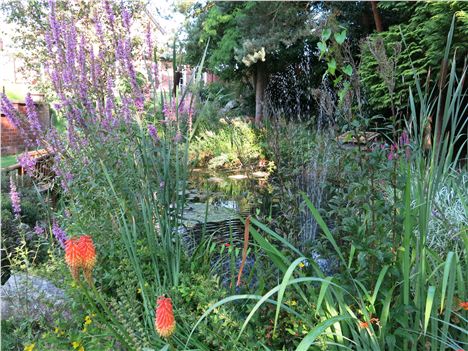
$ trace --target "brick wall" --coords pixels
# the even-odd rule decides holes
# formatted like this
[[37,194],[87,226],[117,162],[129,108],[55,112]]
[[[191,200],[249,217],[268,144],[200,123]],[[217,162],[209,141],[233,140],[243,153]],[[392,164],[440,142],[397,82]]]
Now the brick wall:
[[[0,141],[1,147],[1,155],[9,155],[18,153],[24,151],[25,149],[24,141],[20,134],[19,130],[15,128],[5,116],[4,114],[1,114],[1,137]],[[43,128],[48,128],[50,124],[49,117],[49,112],[47,106],[43,104],[35,104],[38,111],[40,121]],[[26,112],[26,107],[24,103],[13,103],[13,105],[20,113],[25,114]]]

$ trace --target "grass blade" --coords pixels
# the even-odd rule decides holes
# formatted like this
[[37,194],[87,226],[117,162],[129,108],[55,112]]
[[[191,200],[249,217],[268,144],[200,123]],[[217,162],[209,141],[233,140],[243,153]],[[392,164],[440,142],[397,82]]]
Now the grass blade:
[[350,319],[350,317],[344,316],[336,316],[324,321],[320,323],[311,330],[301,342],[296,349],[296,351],[307,351],[314,342],[317,337],[321,335],[324,331],[330,327],[335,323]]
[[435,290],[436,290],[434,286],[429,286],[427,294],[425,310],[424,325],[424,334],[425,332],[426,334],[428,325],[432,310],[434,300]]

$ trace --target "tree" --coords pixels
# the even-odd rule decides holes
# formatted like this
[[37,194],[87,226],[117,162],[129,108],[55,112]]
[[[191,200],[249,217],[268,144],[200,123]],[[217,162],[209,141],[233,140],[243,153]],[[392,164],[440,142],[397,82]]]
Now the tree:
[[[380,40],[382,48],[388,57],[396,62],[394,76],[394,86],[393,98],[389,93],[387,84],[382,79],[378,67],[381,62],[372,51],[369,45],[363,45],[362,50],[360,72],[363,83],[367,93],[368,100],[374,111],[383,112],[392,104],[391,99],[400,108],[407,106],[408,92],[408,84],[414,81],[413,74],[413,66],[421,79],[425,79],[430,69],[430,78],[434,80],[438,79],[447,39],[453,16],[455,16],[455,29],[452,46],[451,58],[455,52],[458,60],[463,61],[468,53],[468,44],[466,40],[468,33],[468,3],[452,1],[444,2],[387,3],[379,2],[379,8],[385,13],[393,13],[393,18],[408,18],[400,23],[394,23],[385,31],[371,35],[368,43],[376,43]],[[396,47],[402,48],[395,52]]]
[[[260,124],[264,116],[264,103],[265,89],[270,75],[273,69],[279,69],[278,64],[274,59],[291,49],[301,39],[312,36],[312,3],[308,2],[212,2],[203,7],[197,3],[192,9],[192,14],[197,14],[195,21],[189,23],[186,45],[187,57],[189,61],[197,62],[201,56],[201,49],[210,37],[210,47],[208,52],[207,67],[226,79],[245,77],[249,79],[255,90],[256,103],[255,118],[256,123]],[[289,62],[283,62],[284,67]]]
[[376,27],[377,32],[382,32],[383,30],[382,20],[380,14],[377,4],[378,4],[377,1],[372,0],[371,3],[372,10]]

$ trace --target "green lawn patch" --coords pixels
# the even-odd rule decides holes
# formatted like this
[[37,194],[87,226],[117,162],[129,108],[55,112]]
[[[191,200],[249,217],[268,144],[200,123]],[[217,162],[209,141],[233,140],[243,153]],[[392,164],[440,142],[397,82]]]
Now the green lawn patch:
[[17,163],[17,156],[16,154],[14,155],[1,156],[1,158],[0,165],[1,163],[1,168],[5,168],[13,165]]

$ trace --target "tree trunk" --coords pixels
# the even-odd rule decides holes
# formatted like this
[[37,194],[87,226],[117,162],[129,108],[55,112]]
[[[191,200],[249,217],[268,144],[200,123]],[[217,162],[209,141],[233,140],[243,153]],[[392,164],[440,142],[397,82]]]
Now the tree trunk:
[[371,1],[371,5],[377,32],[383,32],[383,28],[382,21],[377,5],[377,1]]
[[255,98],[256,102],[255,107],[255,122],[257,126],[261,125],[264,115],[264,96],[266,84],[266,79],[267,77],[265,63],[261,62],[256,62],[255,86]]

